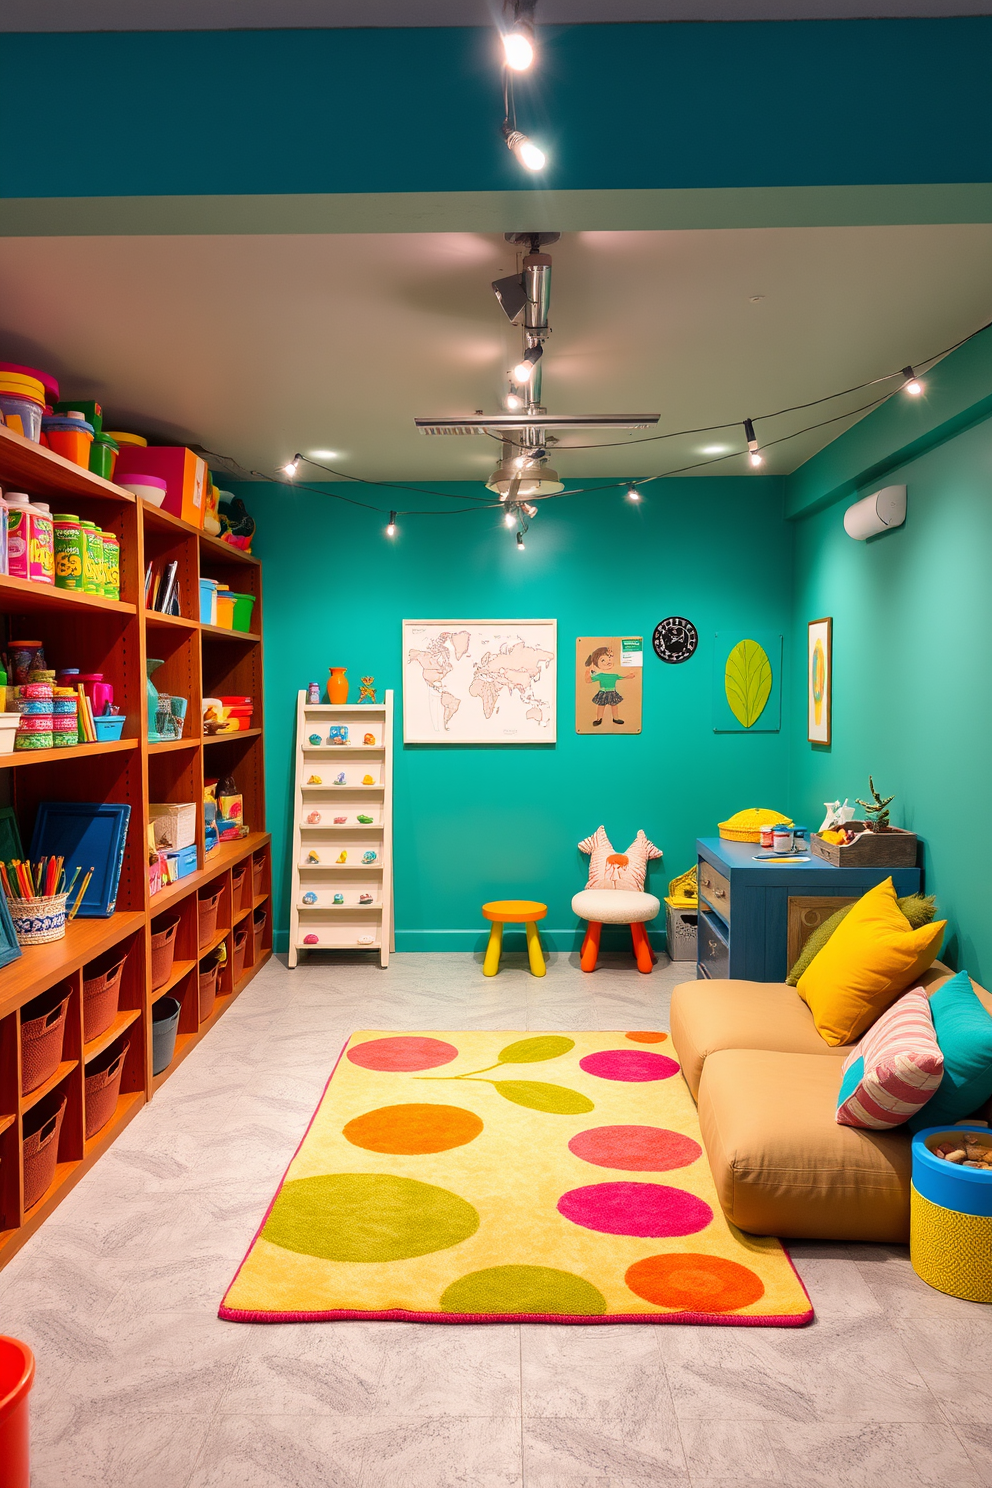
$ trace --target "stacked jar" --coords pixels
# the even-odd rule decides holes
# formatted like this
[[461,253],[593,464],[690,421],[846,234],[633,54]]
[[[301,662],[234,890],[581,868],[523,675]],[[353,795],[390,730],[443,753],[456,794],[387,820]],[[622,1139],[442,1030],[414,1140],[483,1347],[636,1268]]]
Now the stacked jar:
[[36,670],[31,672],[29,682],[20,687],[18,701],[18,710],[21,716],[15,741],[15,751],[50,749],[54,747],[54,718],[53,709],[55,672]]
[[57,514],[54,519],[55,551],[55,582],[58,587],[91,594],[101,594],[114,600],[120,597],[120,543],[115,533],[100,530],[93,522],[82,521],[74,514]]
[[53,691],[53,744],[55,748],[71,747],[80,742],[78,728],[78,697],[73,688],[54,686]]
[[3,499],[4,516],[7,534],[7,572],[13,577],[49,584],[55,583],[54,536],[53,520],[48,503],[35,501],[25,492],[7,492]]

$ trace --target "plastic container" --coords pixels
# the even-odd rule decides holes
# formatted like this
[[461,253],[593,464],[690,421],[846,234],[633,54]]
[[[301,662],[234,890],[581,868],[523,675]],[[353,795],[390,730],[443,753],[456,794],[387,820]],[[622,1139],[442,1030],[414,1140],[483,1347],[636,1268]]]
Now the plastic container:
[[7,491],[5,498],[8,556],[8,572],[11,577],[27,579],[29,571],[29,552],[31,517],[31,501],[28,493]]
[[248,938],[248,929],[247,925],[241,925],[235,930],[233,940],[233,954],[232,958],[233,984],[237,985],[244,973]]
[[122,735],[127,716],[122,714],[94,717],[94,723],[97,742],[103,742],[120,739]]
[[199,583],[200,605],[200,622],[204,624],[216,624],[216,598],[218,586],[217,581],[200,578]]
[[253,920],[254,944],[254,961],[258,962],[262,949],[262,943],[267,917],[267,909],[263,906],[254,911]]
[[103,576],[104,582],[103,591],[105,596],[114,599],[120,599],[120,543],[115,533],[104,531],[101,533],[103,560]]
[[201,891],[198,897],[198,945],[201,950],[210,943],[216,933],[220,900],[222,889]]
[[60,588],[82,592],[83,584],[83,543],[80,520],[77,516],[70,514],[56,514],[53,519],[54,541],[55,585]]
[[152,1069],[153,1075],[161,1074],[171,1063],[174,1055],[181,1005],[177,999],[166,995],[153,1005],[152,1016]]
[[[66,929],[66,906],[68,894],[62,893],[56,895],[23,899],[14,897],[8,901],[19,945],[24,946],[43,945],[65,937]],[[50,728],[47,734],[48,744],[38,744],[32,747],[54,747],[52,733]],[[17,738],[18,745],[24,736],[19,730]],[[29,737],[46,738],[44,733]]]
[[31,501],[31,522],[28,557],[28,578],[35,582],[55,584],[54,536],[54,526],[50,508],[46,502]]
[[0,714],[0,755],[12,753],[15,748],[15,743],[20,721],[20,714],[4,712]]
[[29,1488],[30,1478],[29,1447],[29,1396],[35,1376],[34,1356],[27,1345],[9,1336],[0,1335],[0,1488]]
[[157,931],[153,929],[151,944],[151,987],[154,991],[167,983],[172,974],[175,950],[175,938],[180,922],[178,918],[165,927]]
[[774,829],[772,848],[775,853],[791,853],[793,849],[793,832],[791,827],[776,825]]
[[253,897],[257,897],[263,893],[265,862],[264,854],[256,854],[252,860],[252,883]]
[[58,1069],[62,1056],[67,1008],[70,995],[64,984],[54,994],[57,999],[53,1003],[53,993],[48,991],[22,1008],[21,1035],[21,1056],[22,1060],[21,1093],[26,1095],[39,1087]]
[[91,973],[83,978],[83,1041],[87,1043],[102,1035],[113,1023],[118,1013],[121,979],[127,957],[114,950],[104,958],[109,964],[104,969],[94,969],[101,966],[101,962],[94,962],[85,970]]
[[139,499],[154,507],[161,507],[165,499],[167,488],[167,482],[159,477],[141,474],[122,476],[117,483],[121,488],[129,491]]
[[60,387],[58,381],[53,376],[42,369],[6,361],[0,361],[0,374],[15,373],[34,378],[42,384],[45,402],[50,406],[54,407],[60,399]]
[[234,598],[230,592],[219,588],[217,592],[217,614],[216,625],[229,630],[234,628]]
[[100,437],[102,433],[102,406],[94,400],[78,399],[56,399],[53,408],[53,414],[64,416],[78,416],[85,420],[92,426],[95,437]]
[[114,440],[119,446],[123,445],[143,447],[147,447],[148,440],[139,435],[123,431],[104,431],[105,435]]
[[102,533],[92,522],[84,521],[80,524],[84,544],[83,555],[83,592],[94,594],[102,594],[104,585],[103,572],[103,554]]
[[24,1196],[23,1203],[25,1211],[31,1208],[43,1198],[53,1182],[58,1158],[59,1137],[67,1099],[63,1098],[54,1114],[45,1115],[47,1101],[42,1101],[25,1115],[22,1154]]
[[992,1238],[992,1171],[967,1167],[940,1159],[933,1150],[944,1140],[960,1142],[965,1133],[984,1140],[981,1145],[988,1146],[992,1133],[987,1126],[964,1122],[956,1126],[927,1128],[913,1135],[912,1160],[910,1259],[916,1274],[934,1289],[968,1301],[992,1303],[992,1266],[989,1261]]
[[43,424],[45,401],[45,390],[40,379],[22,373],[0,371],[0,409],[7,427],[33,442],[40,442]]
[[198,978],[199,1017],[201,1023],[208,1019],[213,1011],[216,999],[217,982],[219,971],[219,963],[212,958],[209,967],[205,970],[205,962],[200,962]]
[[85,1138],[90,1139],[112,1119],[117,1107],[125,1059],[130,1045],[126,1041],[121,1048],[116,1040],[109,1047],[86,1065],[85,1085]]
[[237,631],[246,633],[251,631],[252,612],[255,602],[255,596],[250,594],[231,593],[231,597],[233,601],[233,617],[232,628]]
[[85,695],[89,698],[95,718],[104,714],[107,705],[113,705],[114,699],[113,684],[104,681],[104,673],[89,673],[75,672],[71,685],[82,686]]
[[43,417],[42,428],[51,450],[85,469],[89,468],[90,449],[92,445],[94,435],[93,426],[84,420],[59,416]]
[[108,436],[95,433],[89,456],[89,471],[108,481],[112,481],[119,450],[118,444]]

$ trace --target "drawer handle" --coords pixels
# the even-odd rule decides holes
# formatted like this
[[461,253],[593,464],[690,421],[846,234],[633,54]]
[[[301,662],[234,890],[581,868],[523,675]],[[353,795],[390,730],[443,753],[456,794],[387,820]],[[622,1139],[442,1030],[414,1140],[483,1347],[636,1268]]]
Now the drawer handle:
[[715,897],[722,898],[726,898],[726,891],[722,889],[715,889]]

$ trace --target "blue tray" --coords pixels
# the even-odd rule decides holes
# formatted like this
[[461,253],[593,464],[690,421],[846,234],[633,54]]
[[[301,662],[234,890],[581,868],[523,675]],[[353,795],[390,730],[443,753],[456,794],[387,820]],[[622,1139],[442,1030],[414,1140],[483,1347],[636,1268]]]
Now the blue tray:
[[31,861],[35,862],[43,856],[60,856],[64,857],[67,883],[71,880],[76,866],[81,870],[76,889],[92,866],[94,873],[77,914],[81,917],[108,917],[114,913],[131,808],[128,804],[63,802],[41,802],[38,809],[30,851]]

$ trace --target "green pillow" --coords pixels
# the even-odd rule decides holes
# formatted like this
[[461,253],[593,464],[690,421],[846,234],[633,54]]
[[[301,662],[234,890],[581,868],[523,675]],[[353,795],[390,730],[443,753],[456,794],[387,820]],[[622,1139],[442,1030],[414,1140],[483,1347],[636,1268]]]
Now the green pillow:
[[[798,958],[789,973],[786,981],[789,986],[797,986],[800,978],[814,958],[824,946],[853,906],[848,904],[833,914],[812,932],[802,947]],[[915,894],[898,899],[897,904],[912,928],[917,929],[933,921],[935,914],[935,896],[925,896]]]
[[931,994],[929,1005],[937,1039],[944,1061],[942,1080],[936,1091],[921,1110],[907,1122],[908,1129],[914,1133],[925,1128],[950,1125],[975,1113],[992,1095],[992,1018],[974,992],[967,971],[961,971]]

